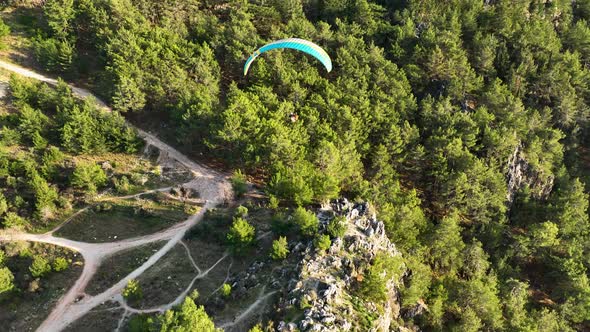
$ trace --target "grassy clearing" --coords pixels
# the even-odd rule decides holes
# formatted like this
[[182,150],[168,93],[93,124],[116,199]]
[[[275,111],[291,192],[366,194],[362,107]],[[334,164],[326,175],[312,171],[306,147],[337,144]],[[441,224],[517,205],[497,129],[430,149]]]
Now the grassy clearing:
[[[83,263],[81,256],[74,252],[60,247],[45,244],[21,242],[11,242],[2,245],[8,256],[6,266],[14,273],[16,290],[0,299],[0,331],[34,331],[46,317],[57,302],[73,284],[82,271]],[[29,269],[33,257],[42,256],[51,262],[58,257],[62,257],[69,261],[69,268],[59,272],[52,271],[37,280],[31,276]]]
[[160,242],[153,243],[118,253],[105,259],[88,285],[86,289],[86,293],[93,295],[99,294],[107,289],[147,261],[151,255],[164,246],[165,241],[158,241]]
[[38,7],[24,8],[26,7],[13,8],[9,7],[0,12],[0,16],[5,23],[10,27],[11,34],[2,41],[7,45],[4,49],[0,51],[0,57],[13,62],[27,66],[36,68],[40,68],[37,62],[32,55],[33,54],[31,38],[35,35],[37,29],[41,29],[42,15],[42,9]]
[[101,203],[76,216],[67,224],[58,231],[56,235],[70,239],[87,242],[110,242],[154,233],[171,226],[176,223],[187,219],[189,215],[185,210],[185,205],[181,202],[175,200],[164,198],[157,201],[140,198],[110,201]]
[[[195,240],[185,240],[193,258],[203,273],[218,262],[225,253],[225,247],[199,240],[193,239]],[[208,297],[219,287],[222,285],[227,275],[228,269],[232,261],[231,257],[227,257],[220,261],[214,268],[210,270],[206,277],[197,280],[193,286],[193,289],[198,289],[200,296],[198,302],[204,301]]]
[[119,307],[118,303],[110,302],[106,302],[106,303],[95,308],[87,314],[66,328],[63,332],[78,332],[82,331],[87,332],[95,332],[112,331],[116,330],[118,322],[124,312],[122,308]]
[[189,261],[185,248],[181,245],[176,245],[173,249],[158,261],[158,263],[151,267],[141,275],[138,279],[143,295],[140,299],[132,299],[128,301],[130,306],[141,309],[150,308],[172,302],[179,294],[183,292],[197,274],[197,272]]

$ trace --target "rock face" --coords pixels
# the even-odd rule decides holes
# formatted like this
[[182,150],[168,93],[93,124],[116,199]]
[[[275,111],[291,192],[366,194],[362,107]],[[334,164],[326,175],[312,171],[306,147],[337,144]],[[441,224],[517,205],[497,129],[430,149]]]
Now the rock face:
[[[326,253],[317,253],[310,242],[302,252],[302,258],[298,268],[298,276],[290,282],[288,293],[281,300],[279,306],[284,312],[294,307],[304,311],[295,322],[280,322],[277,326],[279,331],[293,331],[297,328],[302,331],[339,331],[366,330],[360,326],[358,307],[353,306],[354,289],[362,278],[364,270],[378,254],[383,253],[393,256],[401,255],[385,234],[384,224],[376,219],[375,215],[369,215],[368,203],[354,204],[343,198],[325,207],[317,214],[322,228],[325,228],[336,215],[346,216],[348,227],[344,237],[335,239]],[[382,304],[383,310],[379,312],[375,303],[365,302],[367,312],[380,316],[372,322],[371,331],[389,331],[393,321],[399,317],[398,288],[399,280],[389,279],[387,283],[389,292],[387,301]],[[301,249],[302,244],[297,244],[297,249]]]
[[553,176],[544,177],[538,172],[533,169],[524,156],[522,144],[518,144],[508,162],[508,172],[507,176],[508,184],[508,190],[507,199],[510,205],[513,202],[515,194],[526,185],[531,189],[533,196],[539,199],[546,199],[552,191],[554,180]]

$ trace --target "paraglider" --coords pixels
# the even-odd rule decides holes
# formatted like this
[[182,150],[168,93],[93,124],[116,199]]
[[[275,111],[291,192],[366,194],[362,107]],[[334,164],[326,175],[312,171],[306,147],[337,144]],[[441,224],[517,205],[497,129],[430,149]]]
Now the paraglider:
[[288,48],[301,51],[311,55],[322,63],[328,72],[330,72],[332,68],[332,63],[330,58],[326,51],[316,44],[310,41],[297,38],[288,38],[275,41],[267,44],[263,46],[256,51],[249,57],[244,66],[244,76],[247,75],[248,70],[253,61],[260,55],[265,52],[273,49]]

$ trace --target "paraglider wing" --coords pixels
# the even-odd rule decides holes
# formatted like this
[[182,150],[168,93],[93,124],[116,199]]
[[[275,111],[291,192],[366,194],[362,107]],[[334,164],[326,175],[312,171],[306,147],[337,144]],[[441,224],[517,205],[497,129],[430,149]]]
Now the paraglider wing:
[[328,72],[330,72],[332,68],[332,63],[329,56],[321,47],[314,43],[309,41],[297,38],[287,38],[266,44],[256,51],[249,57],[244,66],[244,75],[246,75],[251,64],[259,55],[267,51],[280,48],[288,48],[301,51],[311,55],[320,61],[324,65]]

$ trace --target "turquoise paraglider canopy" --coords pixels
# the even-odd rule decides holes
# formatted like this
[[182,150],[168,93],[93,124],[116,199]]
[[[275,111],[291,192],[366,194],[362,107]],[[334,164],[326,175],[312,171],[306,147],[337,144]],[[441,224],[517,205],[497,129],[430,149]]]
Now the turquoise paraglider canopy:
[[329,73],[332,69],[332,63],[328,54],[319,46],[313,42],[297,38],[288,38],[275,41],[267,44],[263,46],[256,51],[249,57],[244,66],[244,76],[246,75],[252,62],[261,54],[267,51],[280,48],[288,48],[301,51],[311,55],[320,61],[324,65]]

